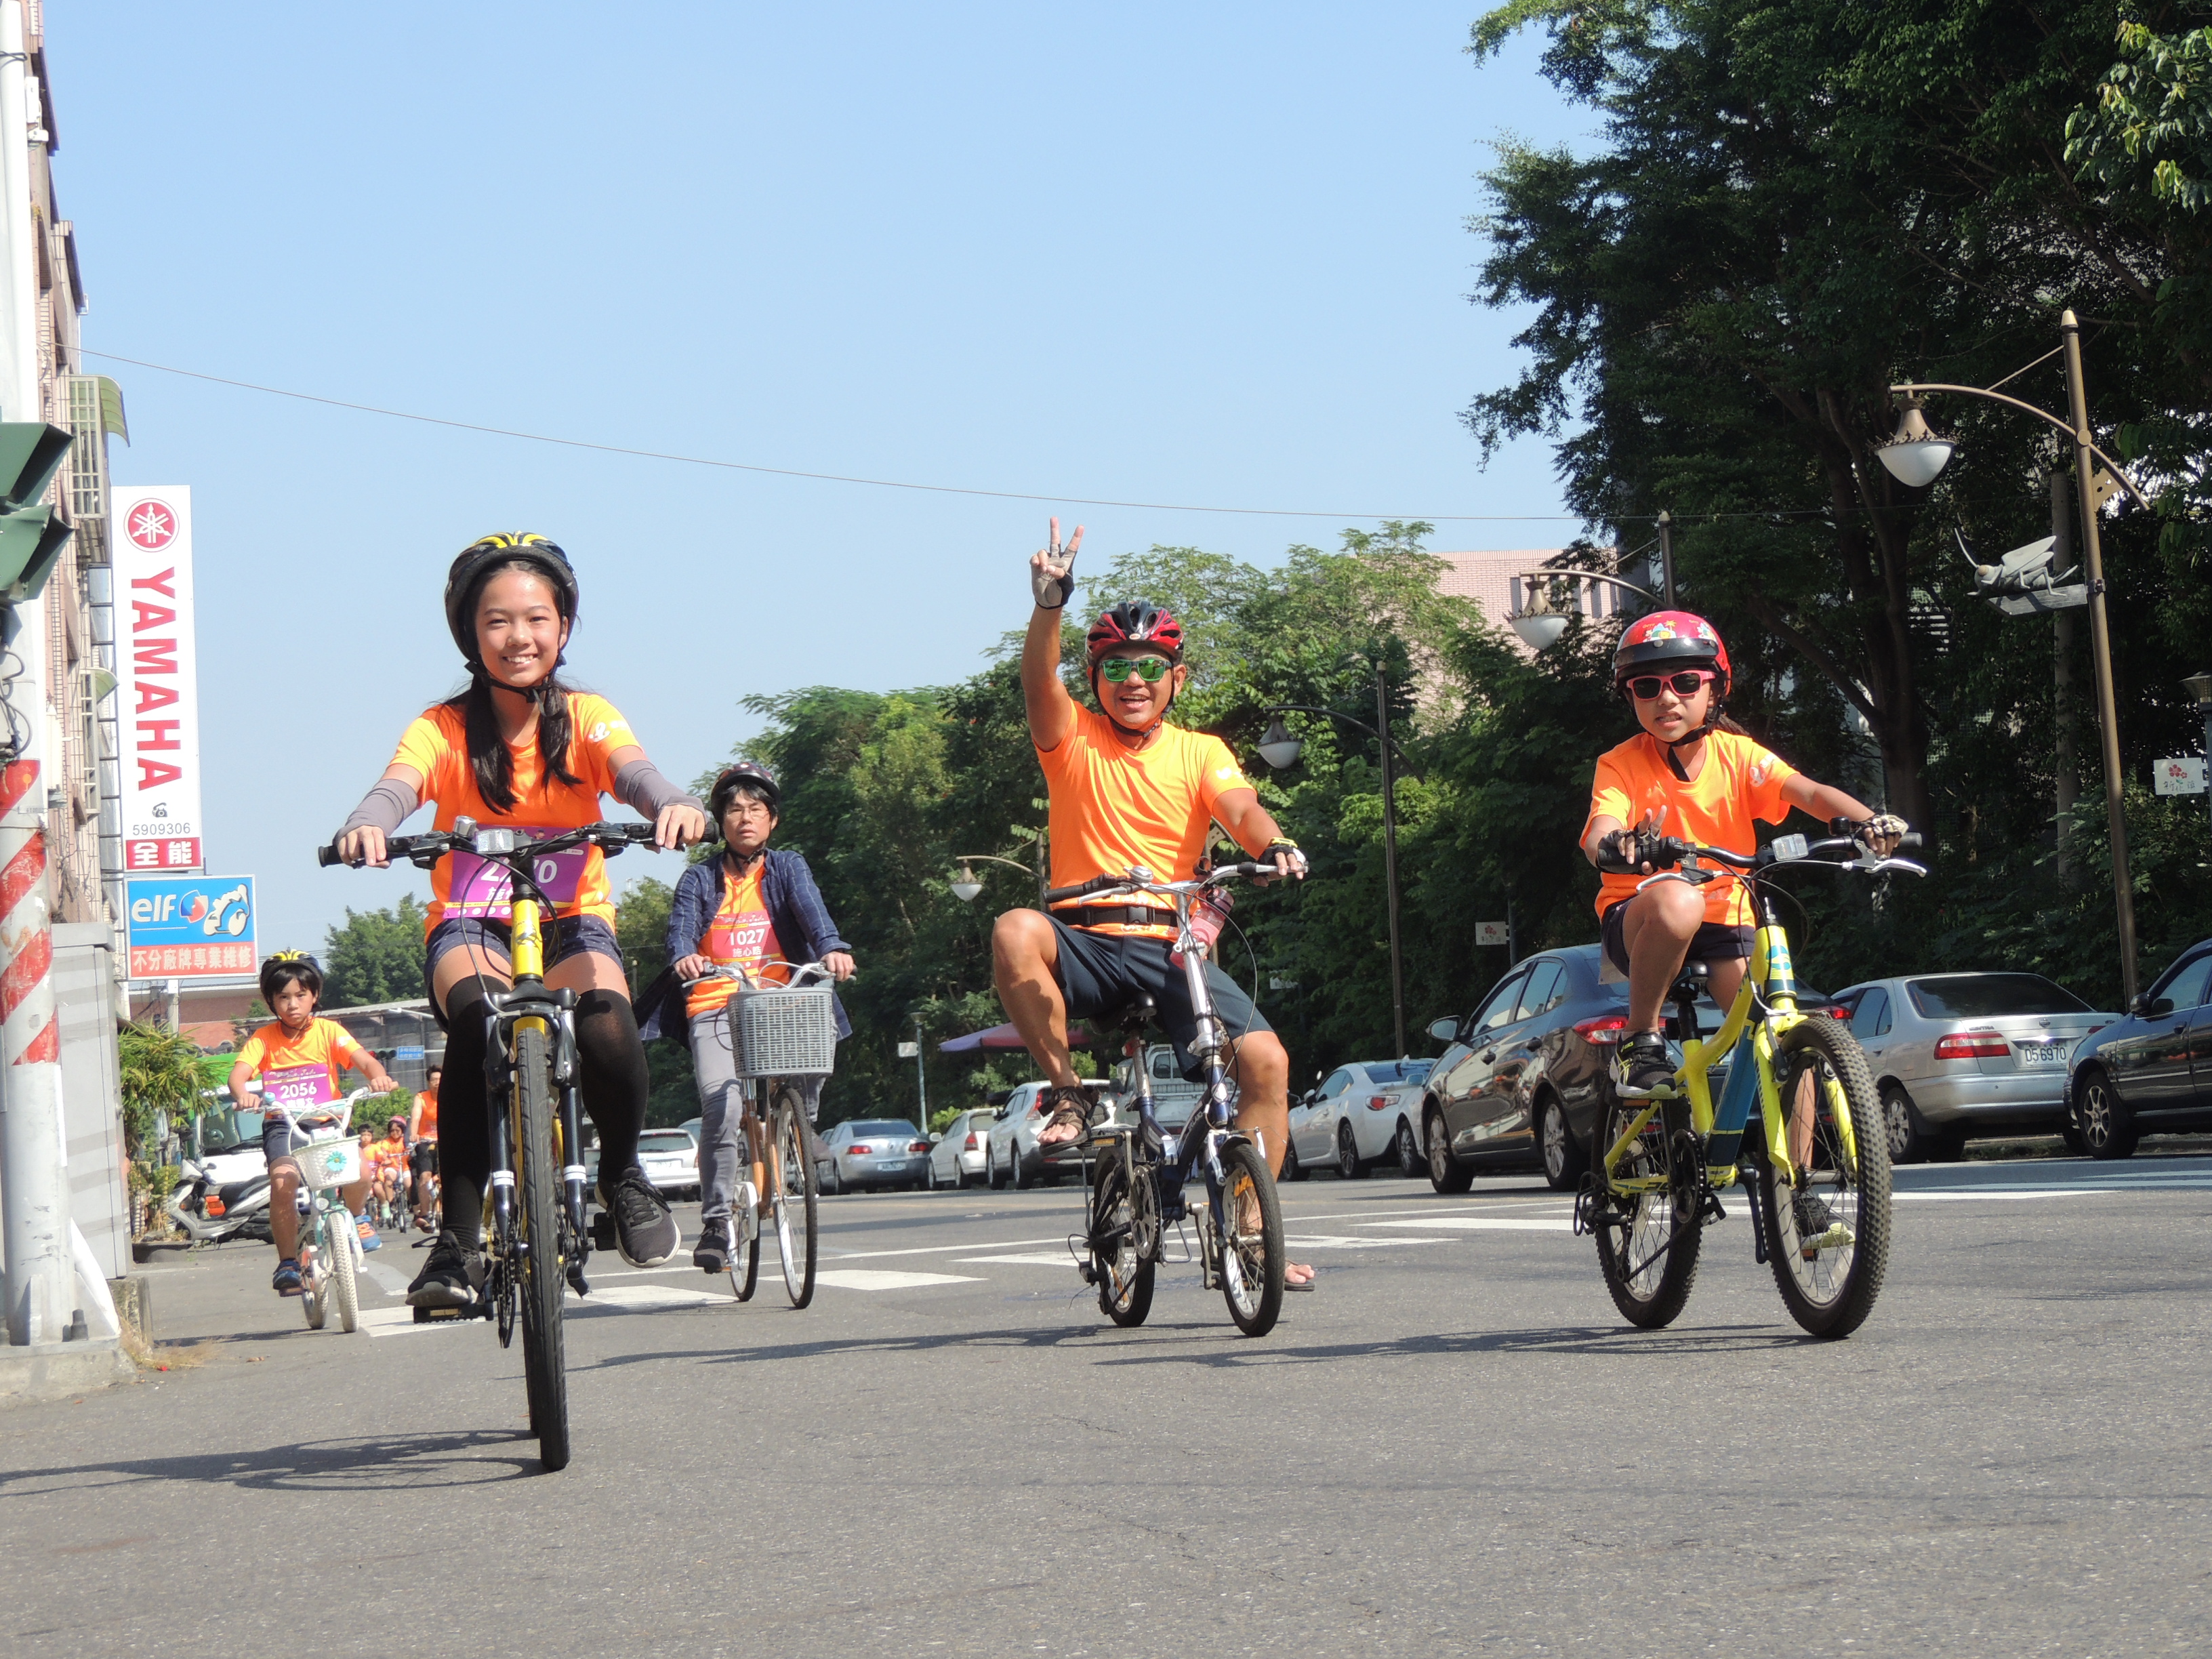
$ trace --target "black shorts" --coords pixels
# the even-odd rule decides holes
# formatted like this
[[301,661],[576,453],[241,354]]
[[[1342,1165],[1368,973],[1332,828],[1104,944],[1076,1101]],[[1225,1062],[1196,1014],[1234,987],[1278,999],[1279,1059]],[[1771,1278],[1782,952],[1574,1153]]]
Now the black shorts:
[[[273,1173],[280,1164],[289,1164],[297,1172],[298,1169],[295,1151],[310,1144],[306,1133],[295,1133],[281,1119],[273,1113],[264,1115],[262,1135],[262,1146],[267,1167]],[[324,1121],[329,1115],[325,1113],[324,1117],[312,1120],[310,1127],[324,1127]]]
[[435,1174],[438,1169],[437,1144],[435,1140],[426,1139],[416,1144],[410,1151],[409,1157],[410,1168],[416,1174]]
[[[485,957],[495,957],[501,964],[512,963],[509,923],[496,918],[447,916],[430,931],[425,943],[424,984],[434,982],[436,966],[443,956],[459,949],[470,951],[472,962],[481,963]],[[614,929],[601,917],[589,915],[556,918],[544,924],[544,966],[548,970],[576,956],[586,953],[599,954],[621,964],[623,960]],[[445,1012],[434,997],[432,1011],[441,1030],[446,1029]]]
[[[1750,957],[1754,949],[1754,930],[1747,926],[1701,922],[1686,953],[1685,960],[1709,962]],[[1624,939],[1625,911],[1630,901],[1623,900],[1607,909],[1601,920],[1601,934],[1605,955],[1624,975],[1630,971],[1629,954]]]
[[[1188,1048],[1196,1034],[1196,1018],[1183,970],[1170,962],[1171,942],[1157,937],[1113,935],[1070,927],[1055,917],[1050,919],[1058,945],[1058,977],[1072,1020],[1111,1012],[1126,1006],[1138,993],[1150,993],[1156,1003],[1158,1022],[1170,1037],[1183,1077],[1194,1080],[1200,1070]],[[1218,1016],[1231,1039],[1272,1029],[1248,995],[1228,974],[1209,960],[1206,981]]]

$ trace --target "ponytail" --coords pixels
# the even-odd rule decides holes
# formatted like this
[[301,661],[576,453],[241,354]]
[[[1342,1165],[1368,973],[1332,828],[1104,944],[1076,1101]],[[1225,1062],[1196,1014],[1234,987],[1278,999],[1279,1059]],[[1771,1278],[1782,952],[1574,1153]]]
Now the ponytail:
[[[467,754],[478,794],[493,811],[504,814],[516,808],[512,750],[501,736],[488,674],[480,664],[471,663],[469,687],[447,702],[464,715]],[[569,690],[555,673],[541,682],[532,693],[538,713],[537,742],[543,763],[541,790],[552,779],[573,787],[581,782],[568,768],[573,730],[568,702]]]

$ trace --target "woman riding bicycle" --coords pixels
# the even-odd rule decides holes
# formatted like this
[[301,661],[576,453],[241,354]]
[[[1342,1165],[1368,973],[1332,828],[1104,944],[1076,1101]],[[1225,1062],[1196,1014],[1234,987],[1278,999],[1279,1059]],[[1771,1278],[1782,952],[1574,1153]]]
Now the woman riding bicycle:
[[[1748,853],[1756,843],[1753,819],[1779,824],[1796,807],[1826,821],[1845,818],[1868,826],[1867,842],[1879,855],[1891,852],[1908,826],[1834,787],[1814,782],[1754,741],[1723,710],[1732,676],[1726,647],[1708,621],[1688,613],[1667,610],[1638,619],[1624,632],[1615,654],[1614,690],[1631,703],[1643,731],[1599,758],[1581,848],[1602,873],[1598,906],[1606,955],[1630,980],[1629,1011],[1617,1061],[1620,1097],[1644,1100],[1668,1085],[1674,1072],[1662,1031],[1662,1005],[1686,959],[1707,963],[1711,998],[1726,1009],[1736,995],[1753,947],[1753,915],[1742,883],[1723,878],[1699,886],[1672,872],[1656,880],[1638,838],[1665,836]],[[1800,1111],[1804,1138],[1809,1146],[1810,1114]]]
[[[263,1145],[270,1182],[270,1220],[279,1261],[270,1285],[282,1296],[298,1296],[304,1289],[298,1259],[300,1168],[293,1151],[306,1143],[307,1125],[317,1121],[343,1125],[341,1077],[347,1069],[361,1072],[381,1092],[397,1087],[378,1060],[339,1025],[316,1014],[324,977],[314,957],[289,950],[271,956],[258,972],[261,999],[277,1016],[241,1044],[228,1080],[232,1099],[241,1109],[253,1109],[257,1093],[266,1106],[283,1106],[292,1115],[289,1125],[272,1109],[264,1112]],[[374,1249],[380,1241],[362,1212],[370,1185],[367,1177],[343,1189],[347,1208],[356,1216],[364,1249]]]
[[[646,994],[645,1036],[675,1036],[687,1028],[702,1112],[701,1163],[702,1233],[691,1260],[708,1273],[726,1272],[733,1243],[731,1225],[732,1196],[758,1197],[737,1194],[739,1168],[759,1161],[742,1153],[744,1108],[727,1005],[738,985],[713,973],[717,969],[742,970],[759,984],[787,984],[792,963],[818,960],[842,982],[854,973],[854,957],[830,915],[804,855],[767,848],[781,817],[781,793],[769,769],[748,759],[723,769],[710,791],[710,806],[724,842],[720,857],[687,866],[672,899],[666,944],[673,967]],[[822,1079],[807,1079],[803,1089],[809,1120],[815,1115]],[[839,1040],[851,1033],[841,1005],[836,1017]]]
[[[1079,526],[1063,549],[1053,519],[1050,546],[1031,558],[1032,609],[1020,670],[1030,730],[1048,786],[1053,884],[1062,887],[1138,866],[1176,880],[1195,869],[1215,821],[1255,859],[1274,860],[1279,875],[1304,878],[1305,859],[1263,807],[1229,748],[1218,738],[1169,726],[1165,718],[1188,678],[1180,626],[1170,614],[1142,599],[1124,600],[1098,617],[1088,634],[1089,679],[1100,714],[1078,706],[1060,677],[1061,611],[1073,591],[1073,565],[1084,532]],[[1081,1133],[1091,1103],[1069,1060],[1067,1019],[1110,1012],[1147,993],[1187,1068],[1196,1027],[1187,981],[1170,959],[1174,915],[1147,899],[1004,913],[994,928],[994,980],[1003,1006],[1054,1087],[1040,1146],[1064,1145]],[[1234,1042],[1239,1128],[1259,1135],[1273,1170],[1279,1170],[1287,1140],[1287,1053],[1244,991],[1211,962],[1206,973],[1217,1013]],[[1312,1270],[1295,1263],[1285,1271],[1288,1288],[1308,1289]]]
[[[446,620],[470,675],[467,687],[409,726],[384,776],[341,830],[337,852],[347,864],[386,865],[386,839],[424,802],[436,802],[435,829],[446,831],[463,815],[485,824],[544,832],[597,822],[603,794],[614,796],[654,822],[656,845],[676,848],[699,840],[708,827],[701,803],[659,774],[609,701],[568,687],[557,676],[578,614],[580,586],[567,555],[542,536],[502,533],[477,540],[454,558],[445,586]],[[416,1307],[465,1307],[474,1304],[484,1274],[480,1252],[483,1199],[492,1158],[485,1075],[488,999],[511,986],[508,877],[501,866],[453,852],[436,864],[426,936],[426,972],[434,1013],[448,1034],[446,1069],[454,1097],[442,1104],[440,1146],[445,1224],[407,1297]],[[621,1254],[635,1267],[655,1266],[674,1254],[681,1237],[667,1206],[639,1167],[635,1152],[648,1094],[647,1066],[615,936],[615,913],[601,850],[593,845],[555,855],[539,880],[556,915],[545,943],[546,985],[574,992],[583,1101],[600,1138],[599,1200],[613,1213]]]

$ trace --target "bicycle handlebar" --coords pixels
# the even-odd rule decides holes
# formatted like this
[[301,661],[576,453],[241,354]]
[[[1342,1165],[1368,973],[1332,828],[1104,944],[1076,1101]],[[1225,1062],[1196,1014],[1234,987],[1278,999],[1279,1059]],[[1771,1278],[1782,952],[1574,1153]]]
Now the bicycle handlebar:
[[[1640,859],[1633,865],[1617,860],[1604,860],[1600,867],[1635,874],[1646,865],[1661,871],[1674,868],[1690,857],[1706,859],[1739,872],[1761,871],[1786,864],[1823,864],[1833,868],[1901,869],[1926,873],[1911,861],[1885,857],[1865,861],[1819,860],[1811,855],[1835,849],[1858,850],[1861,845],[1854,837],[1837,837],[1813,842],[1796,835],[1778,837],[1754,854],[1745,854],[1671,837],[1651,837],[1639,846]],[[1918,848],[1923,842],[1918,832],[1908,832],[1899,838],[1896,847]]]
[[[602,821],[527,840],[514,830],[481,825],[466,817],[458,819],[451,830],[426,832],[411,836],[386,838],[387,861],[405,860],[426,869],[448,853],[459,848],[503,863],[591,843],[611,857],[629,844],[651,844],[657,830],[654,823]],[[324,868],[344,862],[333,842],[317,848],[318,864]]]
[[835,977],[823,962],[817,960],[800,964],[786,964],[793,969],[793,979],[784,986],[764,986],[741,971],[718,965],[695,977],[683,981],[687,985],[694,985],[714,979],[726,979],[744,988],[760,989],[797,988],[808,981],[805,976],[811,975],[825,981]]
[[1273,860],[1242,861],[1217,866],[1205,877],[1182,882],[1159,882],[1142,869],[1133,868],[1123,875],[1103,874],[1078,884],[1047,890],[1042,898],[1047,906],[1055,905],[1074,899],[1109,892],[1151,892],[1170,896],[1196,891],[1237,878],[1273,877],[1280,873]]

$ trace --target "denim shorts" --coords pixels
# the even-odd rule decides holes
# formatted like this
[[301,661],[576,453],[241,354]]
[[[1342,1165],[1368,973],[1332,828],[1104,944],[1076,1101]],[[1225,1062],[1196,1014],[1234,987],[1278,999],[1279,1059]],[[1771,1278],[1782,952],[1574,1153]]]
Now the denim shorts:
[[[1155,1000],[1157,1022],[1171,1038],[1183,1076],[1194,1079],[1199,1070],[1188,1048],[1196,1033],[1196,1018],[1182,969],[1170,963],[1171,940],[1145,935],[1113,935],[1072,927],[1050,917],[1058,946],[1057,974],[1071,1020],[1113,1012],[1127,1005],[1139,992],[1149,993]],[[1206,978],[1216,1014],[1232,1039],[1272,1029],[1243,989],[1224,971],[1209,960]]]
[[[495,955],[503,962],[512,963],[509,923],[495,918],[447,916],[434,927],[426,939],[424,974],[425,985],[434,982],[436,967],[442,957],[456,950],[468,950],[473,957]],[[587,915],[553,918],[543,924],[546,942],[544,965],[549,969],[582,953],[598,954],[621,964],[622,958],[614,929],[600,916]],[[434,1001],[434,1009],[442,1030],[445,1015]]]

